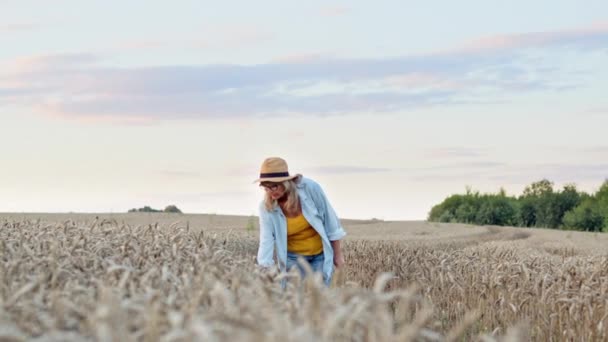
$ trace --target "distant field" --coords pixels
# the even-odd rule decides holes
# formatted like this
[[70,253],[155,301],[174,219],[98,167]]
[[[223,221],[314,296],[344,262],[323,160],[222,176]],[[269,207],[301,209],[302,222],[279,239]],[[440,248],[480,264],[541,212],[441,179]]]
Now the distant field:
[[347,265],[329,290],[312,281],[299,288],[297,278],[290,283],[285,293],[279,289],[281,274],[261,272],[254,263],[257,246],[257,218],[248,216],[182,215],[159,213],[127,213],[121,214],[0,214],[0,309],[0,339],[26,340],[36,337],[59,340],[164,340],[168,341],[213,340],[325,340],[353,341],[419,340],[423,341],[484,340],[608,340],[608,234],[505,227],[486,227],[416,221],[398,222],[342,220],[348,235],[344,244]]
[[[342,222],[348,234],[346,239],[386,240],[395,241],[436,243],[440,242],[479,243],[488,243],[499,244],[507,242],[509,246],[515,246],[543,252],[557,248],[571,249],[581,254],[599,254],[608,255],[608,234],[558,230],[509,227],[475,226],[463,224],[454,224],[417,221],[346,220]],[[40,219],[52,222],[63,222],[69,220],[79,223],[93,222],[95,219],[113,221],[120,225],[124,224],[134,226],[157,224],[164,226],[173,224],[188,225],[193,229],[217,232],[231,231],[236,234],[243,234],[257,236],[258,218],[254,216],[203,214],[130,213],[108,214],[55,214],[33,213],[22,214],[8,213],[0,213],[0,219],[33,220]]]

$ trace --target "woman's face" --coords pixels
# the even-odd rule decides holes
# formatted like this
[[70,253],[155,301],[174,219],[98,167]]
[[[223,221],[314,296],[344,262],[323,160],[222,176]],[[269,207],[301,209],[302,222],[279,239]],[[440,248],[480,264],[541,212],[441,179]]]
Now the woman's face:
[[261,186],[270,196],[273,200],[277,200],[282,197],[285,193],[285,188],[283,184],[281,183],[265,182],[261,184]]

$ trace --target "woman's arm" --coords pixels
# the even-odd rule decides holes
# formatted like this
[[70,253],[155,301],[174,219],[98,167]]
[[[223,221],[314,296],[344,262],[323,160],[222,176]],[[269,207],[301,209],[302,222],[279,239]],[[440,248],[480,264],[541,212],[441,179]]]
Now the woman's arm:
[[334,255],[334,264],[338,269],[345,263],[341,248],[341,244],[340,240],[343,239],[346,234],[336,213],[320,185],[317,183],[313,183],[313,198],[321,215],[326,232],[331,243]]
[[334,241],[341,240],[346,234],[336,213],[320,185],[317,183],[313,183],[312,190],[313,199],[321,215],[326,232],[330,241]]
[[334,253],[334,265],[338,268],[342,267],[345,263],[343,255],[341,249],[341,245],[340,240],[334,240],[336,241],[331,241],[332,248]]
[[262,204],[260,210],[259,217],[260,237],[259,246],[257,255],[257,259],[258,265],[266,267],[270,267],[274,265],[273,255],[274,249],[274,238],[273,228],[270,221],[268,220],[267,215],[264,211],[265,209]]

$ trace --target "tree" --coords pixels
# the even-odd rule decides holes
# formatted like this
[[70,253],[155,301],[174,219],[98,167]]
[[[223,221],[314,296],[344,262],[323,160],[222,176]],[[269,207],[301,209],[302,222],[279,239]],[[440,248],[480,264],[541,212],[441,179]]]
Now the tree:
[[181,213],[183,212],[174,205],[168,205],[170,206],[166,206],[164,210],[159,210],[152,208],[149,206],[145,206],[141,208],[137,209],[135,208],[128,210],[129,213],[134,212],[141,212],[156,213],[160,212],[173,213]]
[[521,197],[519,200],[520,205],[519,216],[520,217],[519,224],[525,227],[532,227],[536,226],[536,211],[535,202],[536,202],[535,198],[529,197]]
[[564,186],[562,191],[557,194],[553,208],[554,212],[553,217],[554,221],[553,224],[556,224],[556,227],[563,224],[563,218],[566,213],[571,210],[578,206],[581,202],[581,194],[576,190],[576,185],[572,184],[568,184]]
[[177,213],[181,214],[182,212],[181,210],[174,205],[167,205],[163,211],[167,213]]
[[538,197],[551,193],[553,193],[553,183],[546,179],[541,180],[533,183],[525,188],[523,192],[523,197],[527,197],[531,196]]
[[429,214],[428,221],[468,223],[476,224],[509,225],[531,227],[543,227],[559,229],[568,228],[580,230],[597,231],[608,230],[608,178],[602,185],[598,191],[593,195],[578,191],[575,184],[567,184],[560,190],[555,190],[551,181],[543,179],[527,186],[519,197],[508,196],[506,191],[502,186],[497,194],[481,194],[474,192],[470,186],[466,186],[466,193],[450,195],[444,201],[433,207]]
[[440,217],[444,216],[444,219],[448,217],[455,218],[455,213],[458,207],[461,205],[463,196],[456,194],[448,197],[441,203],[437,205],[432,208],[429,214],[429,221],[433,221],[448,222],[440,220]]
[[131,212],[160,212],[160,210],[154,209],[149,206],[144,206],[143,208],[135,209],[135,208],[128,211]]
[[580,195],[573,184],[569,184],[565,185],[562,191],[555,192],[553,188],[553,183],[544,179],[526,187],[520,199],[521,204],[520,213],[520,222],[525,226],[530,226],[554,228],[559,228],[562,224],[564,214],[575,207],[580,203]]
[[553,199],[553,183],[545,179],[533,183],[525,188],[522,195],[519,199],[521,203],[520,212],[520,221],[525,226],[547,227],[551,227],[554,221],[551,207]]

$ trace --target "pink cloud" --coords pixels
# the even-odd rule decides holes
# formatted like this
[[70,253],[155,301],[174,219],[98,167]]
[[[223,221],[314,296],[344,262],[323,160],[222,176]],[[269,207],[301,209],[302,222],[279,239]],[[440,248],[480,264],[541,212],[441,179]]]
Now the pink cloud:
[[350,8],[339,6],[335,6],[333,7],[328,7],[322,8],[319,12],[320,15],[326,17],[333,17],[342,16],[350,12]]
[[45,116],[56,119],[68,120],[85,124],[113,124],[130,125],[139,126],[155,124],[161,122],[158,120],[154,120],[148,117],[116,115],[111,115],[99,114],[101,115],[92,114],[82,115],[66,114],[58,112],[54,113],[45,112]]
[[477,38],[467,42],[456,48],[445,51],[447,53],[474,53],[516,49],[519,48],[533,48],[551,45],[567,45],[568,43],[575,42],[581,44],[581,41],[588,40],[588,43],[592,44],[595,37],[601,37],[608,34],[608,22],[597,22],[587,26],[572,29],[542,32],[534,32],[496,35]]
[[595,22],[590,25],[589,24],[589,28],[593,30],[593,29],[603,31],[608,30],[608,20],[603,20],[605,21],[599,21]]
[[[262,117],[274,115],[335,115],[365,111],[385,111],[453,103],[478,98],[492,92],[500,94],[513,90],[538,91],[555,89],[556,77],[552,70],[545,75],[538,72],[539,65],[526,60],[523,67],[506,63],[519,61],[508,49],[527,47],[557,47],[572,46],[584,52],[589,49],[604,50],[608,39],[608,25],[597,23],[588,27],[554,32],[505,35],[482,38],[464,48],[432,54],[386,58],[326,58],[316,53],[287,56],[273,63],[250,65],[197,65],[119,68],[98,65],[98,57],[86,54],[45,55],[17,59],[0,64],[0,101],[18,99],[25,106],[39,105],[39,111],[56,118],[77,119],[87,122],[117,122],[131,124],[148,124],[165,119],[214,119],[220,117]],[[227,46],[223,39],[231,35],[231,44],[246,44],[256,40],[262,30],[245,26],[223,27],[223,36],[214,35],[212,31],[206,32],[213,47]],[[274,90],[285,85],[296,85],[295,91],[279,92]],[[301,85],[313,92],[296,92]],[[535,71],[534,77],[528,77],[528,70]],[[488,56],[487,51],[499,52]]]
[[89,66],[99,61],[99,58],[91,54],[80,53],[78,54],[66,54],[44,55],[37,55],[22,57],[20,57],[0,63],[0,66],[5,70],[7,74],[24,74],[34,72],[68,69],[72,70],[82,66]]

